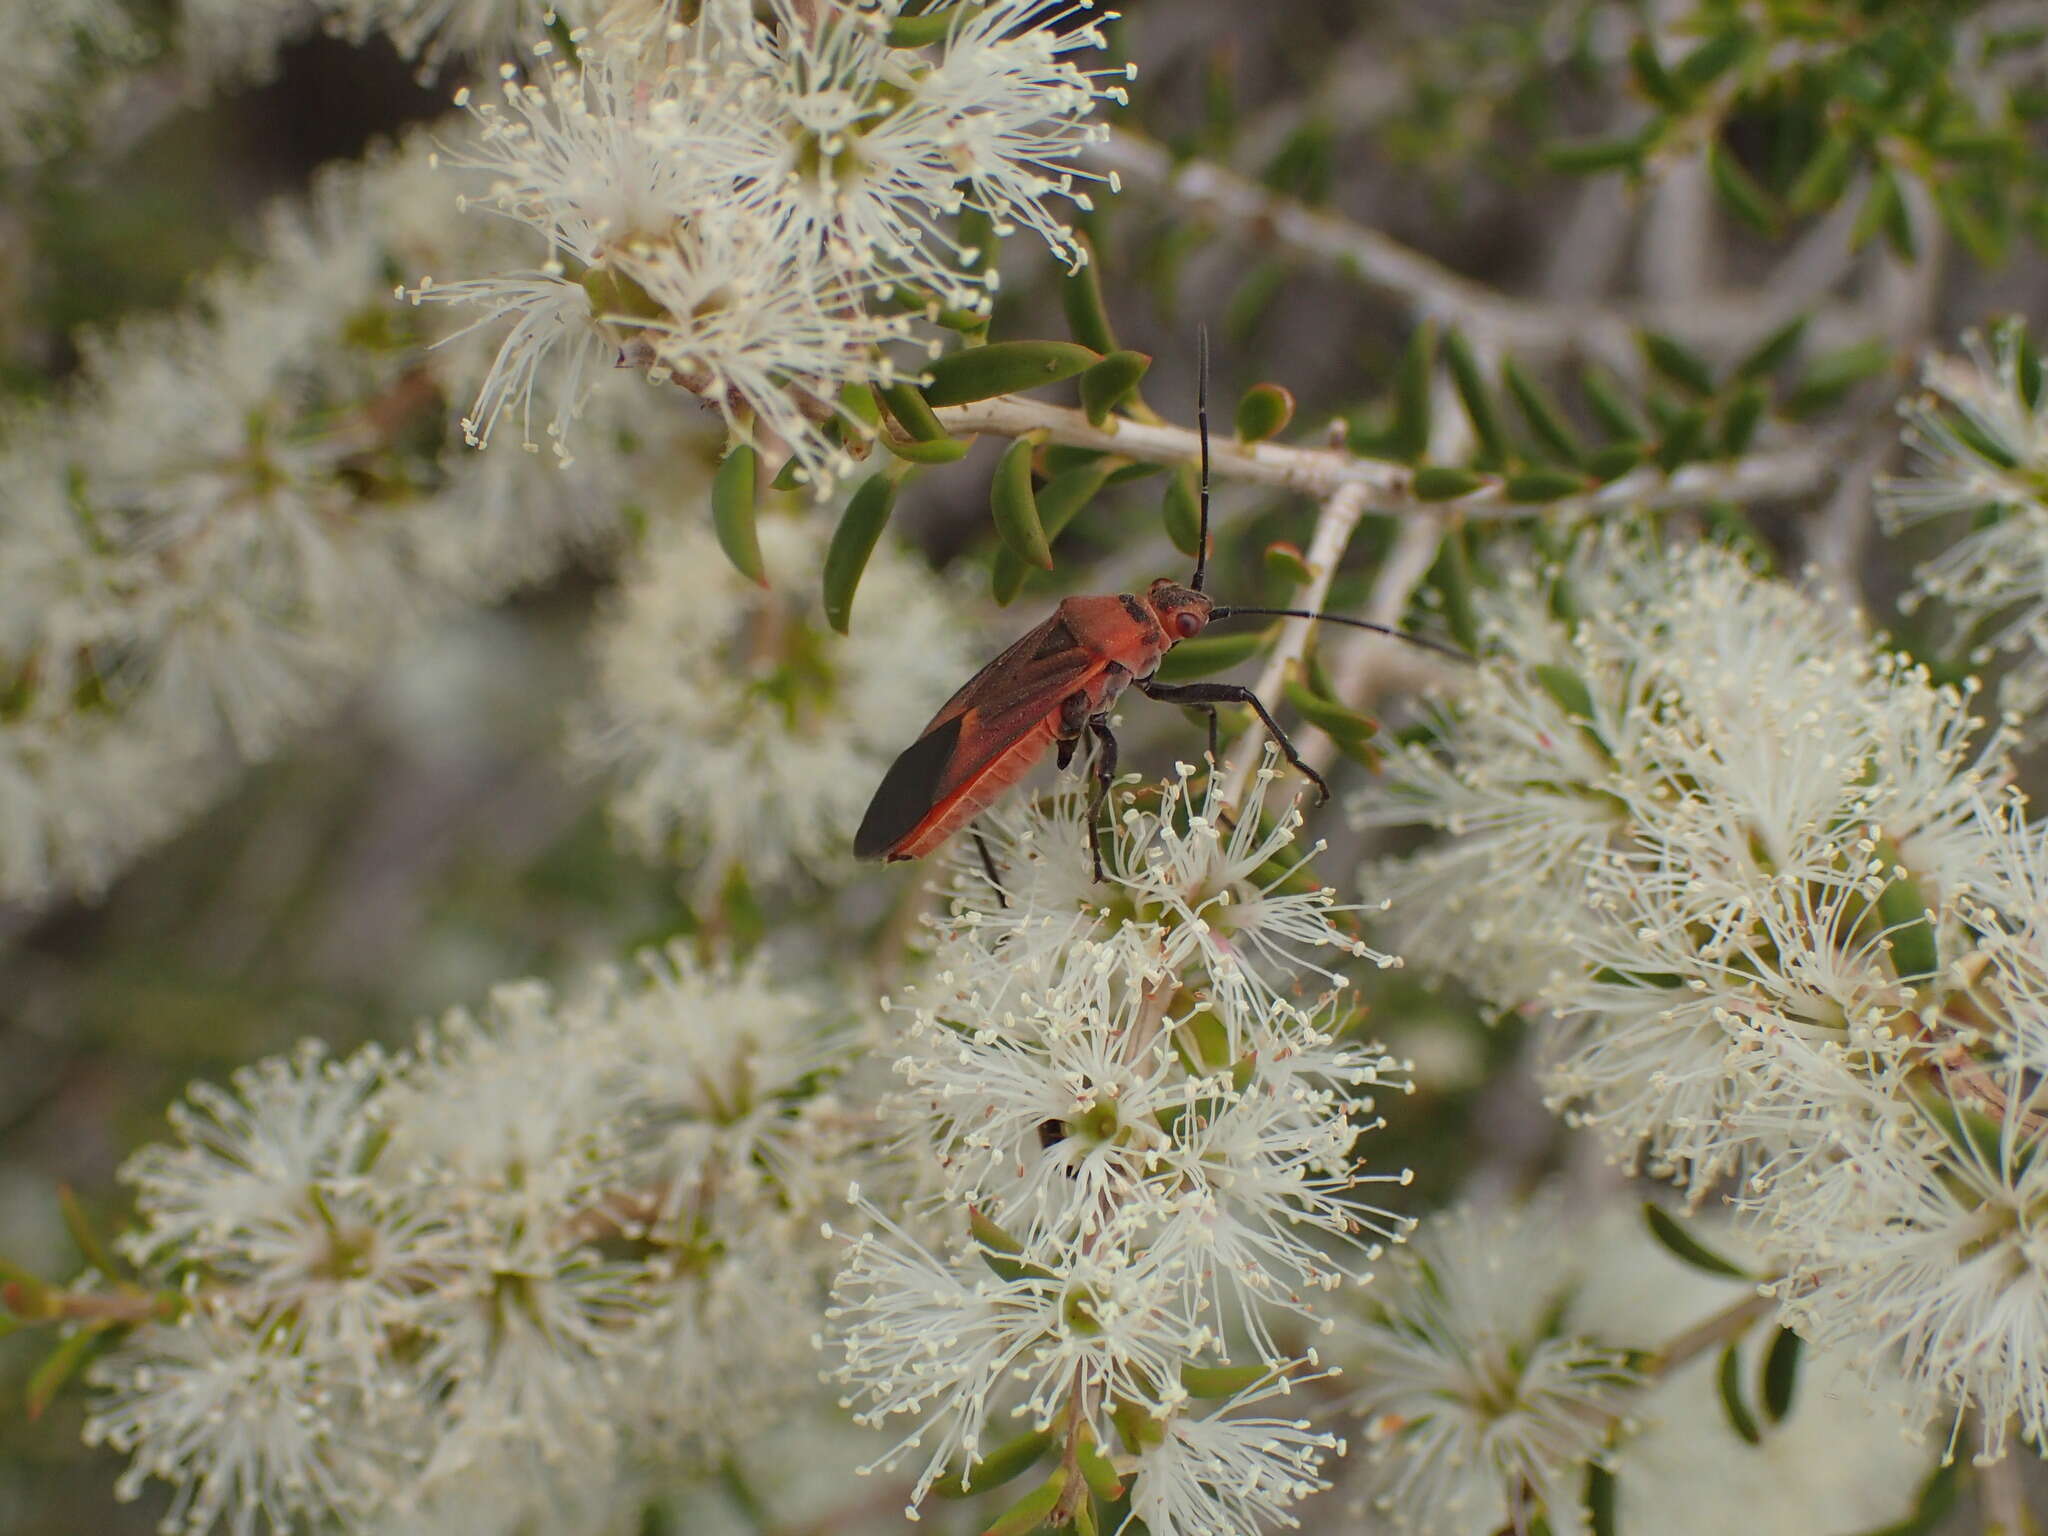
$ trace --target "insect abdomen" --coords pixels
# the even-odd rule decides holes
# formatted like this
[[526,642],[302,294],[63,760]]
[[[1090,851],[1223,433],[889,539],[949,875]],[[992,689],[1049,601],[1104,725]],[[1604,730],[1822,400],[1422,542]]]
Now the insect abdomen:
[[977,774],[936,805],[886,853],[890,861],[924,857],[1026,775],[1055,743],[1058,726],[1058,712],[1053,710],[996,756]]

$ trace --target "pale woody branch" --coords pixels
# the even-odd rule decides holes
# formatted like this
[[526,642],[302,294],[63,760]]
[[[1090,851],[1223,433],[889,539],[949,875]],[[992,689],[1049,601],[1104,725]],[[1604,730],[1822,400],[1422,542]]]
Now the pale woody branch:
[[[1365,491],[1370,513],[1495,520],[1547,513],[1577,517],[1622,508],[1675,508],[1728,500],[1796,498],[1816,491],[1830,479],[1837,455],[1827,440],[1810,441],[1750,455],[1725,464],[1692,464],[1669,474],[1644,466],[1581,495],[1539,505],[1510,501],[1498,485],[1452,501],[1426,502],[1413,496],[1411,467],[1397,462],[1357,456],[1337,447],[1318,448],[1265,442],[1247,444],[1222,435],[1212,439],[1212,471],[1216,478],[1287,489],[1324,501],[1348,486]],[[1098,428],[1080,411],[1012,395],[936,410],[937,419],[954,433],[1014,437],[1044,431],[1049,441],[1166,465],[1193,464],[1199,460],[1199,439],[1191,428],[1113,418]]]

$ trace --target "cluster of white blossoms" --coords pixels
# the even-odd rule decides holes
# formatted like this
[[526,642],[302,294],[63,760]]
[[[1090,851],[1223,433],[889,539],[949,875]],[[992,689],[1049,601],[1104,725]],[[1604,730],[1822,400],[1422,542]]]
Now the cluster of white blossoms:
[[[1354,1516],[1436,1536],[1477,1536],[1544,1528],[1560,1536],[1587,1536],[1597,1503],[1609,1506],[1606,1529],[1652,1529],[1677,1536],[1878,1529],[1903,1518],[1936,1453],[1901,1436],[1905,1391],[1892,1371],[1856,1380],[1840,1358],[1794,1350],[1757,1317],[1755,1283],[1683,1264],[1649,1236],[1636,1200],[1620,1187],[1596,1203],[1544,1193],[1517,1207],[1462,1206],[1428,1217],[1330,1341],[1328,1357],[1343,1369],[1344,1405],[1363,1420],[1362,1444],[1341,1479]],[[1703,1223],[1716,1250],[1741,1249],[1725,1223]],[[1741,1405],[1756,1441],[1745,1440],[1729,1422],[1727,1397]]]
[[2048,698],[2048,402],[2044,402],[2042,366],[2022,323],[2008,320],[1987,337],[1973,332],[1964,338],[1964,356],[1934,355],[1925,364],[1921,392],[1904,407],[1913,462],[1908,474],[1879,480],[1878,506],[1894,530],[1929,520],[1969,520],[1919,572],[1908,604],[1932,598],[1952,616],[1979,665],[2000,651],[2020,656],[2001,692],[2009,708],[2032,716]]
[[748,583],[721,554],[710,530],[693,520],[660,523],[628,564],[616,599],[596,630],[597,698],[576,723],[571,748],[580,759],[613,772],[612,816],[638,852],[690,867],[694,895],[709,896],[739,867],[756,887],[802,872],[815,876],[850,874],[849,845],[868,798],[893,757],[969,670],[972,662],[953,603],[919,560],[885,543],[870,557],[848,636],[829,632],[815,585],[827,531],[813,519],[768,516],[757,527],[769,587]]
[[100,887],[130,858],[212,798],[237,765],[263,756],[329,709],[420,621],[457,604],[494,599],[616,530],[625,502],[658,486],[666,499],[709,484],[709,434],[631,391],[607,402],[602,430],[617,447],[572,486],[515,452],[477,455],[447,441],[448,398],[476,361],[461,344],[436,351],[418,313],[390,300],[389,271],[429,260],[491,260],[506,234],[459,217],[420,145],[378,163],[325,177],[308,208],[272,219],[257,270],[216,275],[186,312],[137,320],[86,341],[82,372],[60,404],[0,417],[0,470],[9,503],[0,527],[0,900],[31,900]]
[[2010,1425],[2035,1442],[2048,1432],[2048,1211],[2040,1134],[2048,1095],[2048,873],[2038,851],[2045,831],[2010,788],[2004,733],[1972,714],[1970,688],[1945,688],[1873,646],[1840,605],[1756,576],[1726,551],[1659,552],[1592,537],[1562,569],[1508,581],[1492,605],[1499,652],[1439,717],[1433,741],[1395,760],[1370,819],[1430,822],[1452,836],[1418,856],[1374,866],[1367,878],[1394,895],[1405,949],[1501,1007],[1525,1007],[1540,1020],[1553,1103],[1702,1199],[1730,1179],[1788,1322],[1810,1341],[1856,1349],[1874,1370],[1900,1361],[1926,1414],[1976,1415],[1985,1455],[2002,1453]]
[[623,365],[690,392],[719,413],[732,436],[795,459],[792,472],[825,494],[865,447],[873,427],[849,395],[912,377],[938,342],[912,336],[917,314],[985,313],[995,281],[994,240],[1022,226],[1077,265],[1084,252],[1048,204],[1089,201],[1073,161],[1102,128],[1087,121],[1100,99],[1121,99],[1124,69],[1086,71],[1074,58],[1104,45],[1086,0],[995,0],[904,15],[899,0],[774,0],[761,15],[738,0],[708,0],[692,19],[651,28],[637,8],[576,34],[578,63],[545,63],[532,79],[507,65],[504,102],[474,105],[475,132],[447,161],[484,179],[482,206],[541,235],[542,261],[529,270],[420,282],[413,297],[480,308],[477,325],[505,335],[466,426],[481,443],[509,416],[531,447],[534,394],[552,402],[546,430],[560,452],[599,372]]
[[828,1084],[843,1060],[815,1003],[753,970],[706,969],[677,951],[645,957],[636,982],[606,974],[580,996],[556,998],[534,982],[498,988],[481,1018],[458,1012],[423,1033],[416,1051],[331,1060],[316,1047],[239,1072],[228,1089],[200,1087],[172,1116],[178,1140],[143,1150],[125,1168],[141,1221],[120,1246],[145,1279],[175,1298],[175,1319],[141,1324],[92,1369],[86,1436],[131,1454],[124,1497],[155,1476],[175,1486],[166,1531],[288,1529],[336,1521],[349,1530],[440,1529],[431,1512],[461,1509],[461,1530],[510,1534],[574,1503],[613,1507],[638,1486],[623,1470],[639,1457],[670,1466],[717,1453],[757,1430],[812,1373],[809,1349],[829,1253],[814,1238],[817,1216],[839,1184],[824,1169],[854,1145]]
[[926,974],[904,1007],[899,1090],[883,1107],[925,1183],[890,1216],[864,1202],[868,1225],[848,1242],[828,1328],[858,1417],[899,1437],[878,1464],[915,1459],[914,1504],[947,1472],[971,1489],[992,1454],[1010,1476],[1041,1453],[1056,1463],[1038,1495],[1059,1522],[1119,1488],[1154,1536],[1233,1536],[1289,1519],[1288,1506],[1326,1484],[1321,1465],[1342,1443],[1306,1421],[1326,1293],[1355,1278],[1406,1224],[1371,1204],[1371,1186],[1407,1176],[1364,1172],[1360,1141],[1378,1124],[1372,1094],[1407,1085],[1403,1066],[1352,1037],[1342,967],[1360,959],[1387,964],[1349,930],[1352,911],[1310,877],[1294,807],[1269,811],[1270,758],[1243,805],[1227,810],[1187,769],[1122,812],[1094,882],[1080,788],[1010,805],[983,818],[988,865],[970,838],[955,857],[954,894]]

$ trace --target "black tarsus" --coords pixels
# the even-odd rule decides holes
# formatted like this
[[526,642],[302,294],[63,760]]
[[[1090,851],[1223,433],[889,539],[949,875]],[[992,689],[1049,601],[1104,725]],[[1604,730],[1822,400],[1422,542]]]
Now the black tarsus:
[[998,897],[999,905],[1006,911],[1009,906],[1006,891],[1000,880],[993,857],[985,838],[978,828],[973,828],[971,835],[979,854],[987,879]]
[[1164,702],[1198,706],[1223,703],[1248,704],[1255,710],[1269,734],[1288,762],[1316,786],[1320,804],[1329,801],[1330,791],[1323,777],[1302,759],[1289,738],[1254,691],[1242,685],[1205,683],[1179,685],[1159,683],[1150,679],[1141,679],[1135,684],[1146,696]]
[[1207,399],[1210,365],[1206,325],[1198,326],[1198,382],[1197,413],[1200,450],[1199,523],[1197,561],[1190,583],[1192,590],[1199,592],[1203,590],[1209,539],[1210,479],[1210,447],[1207,408]]

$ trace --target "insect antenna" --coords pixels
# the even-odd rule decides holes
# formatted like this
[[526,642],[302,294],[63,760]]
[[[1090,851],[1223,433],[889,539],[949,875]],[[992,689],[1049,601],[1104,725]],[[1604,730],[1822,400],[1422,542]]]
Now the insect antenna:
[[1209,544],[1210,476],[1210,446],[1207,407],[1209,375],[1209,348],[1206,325],[1198,326],[1198,376],[1197,417],[1200,448],[1199,521],[1197,561],[1190,584],[1193,591],[1202,592]]
[[1301,609],[1231,606],[1215,606],[1209,613],[1210,622],[1242,615],[1258,615],[1302,618],[1340,624],[1389,636],[1469,665],[1474,664],[1474,658],[1462,650],[1390,626],[1334,614]]

